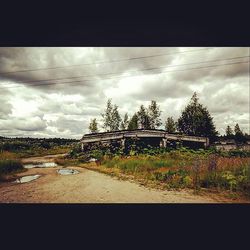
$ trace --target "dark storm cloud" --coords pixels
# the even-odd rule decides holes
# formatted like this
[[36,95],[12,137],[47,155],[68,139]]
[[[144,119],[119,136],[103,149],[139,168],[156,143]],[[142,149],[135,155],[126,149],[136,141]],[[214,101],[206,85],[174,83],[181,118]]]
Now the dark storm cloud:
[[[88,63],[89,58],[84,58],[85,52],[83,51],[83,56],[76,61],[77,55],[70,50],[70,48],[24,48],[20,49],[12,48],[1,48],[0,51],[0,72],[10,72],[23,70],[30,69],[42,68],[46,68],[71,65],[83,63]],[[66,78],[88,75],[95,75],[96,71],[95,67],[91,66],[85,66],[83,67],[72,67],[60,69],[42,70],[38,71],[22,72],[13,73],[7,74],[0,74],[1,78],[7,81],[13,81],[20,84],[24,84],[28,86],[34,85],[39,85],[38,88],[46,90],[61,88],[60,86],[62,85],[63,88],[72,87],[70,83],[66,84],[54,84],[60,81],[54,80],[39,82],[31,82],[33,81],[37,81],[49,79]],[[61,80],[60,82],[67,82],[72,81],[81,80],[82,78],[69,79]],[[90,85],[86,82],[81,82],[81,86],[93,86],[92,84]],[[14,51],[13,53],[9,53],[8,50]],[[53,85],[47,85],[52,83]]]
[[[141,60],[132,60],[113,63],[88,65],[77,67],[72,67],[59,69],[24,72],[5,74],[0,74],[2,80],[14,82],[39,89],[40,90],[51,93],[56,90],[64,92],[68,91],[72,92],[76,90],[86,95],[93,93],[97,90],[101,79],[118,76],[110,73],[118,73],[120,74],[129,72],[133,74],[141,74],[139,69],[144,69],[150,67],[163,67],[171,62],[175,55],[170,53],[178,52],[179,48],[96,48],[92,49],[84,48],[79,51],[81,52],[76,53],[76,48],[4,48],[0,48],[0,72],[8,72],[28,69],[45,68],[60,66],[74,65],[97,62],[110,61],[118,59],[124,59],[150,55],[171,54],[167,56],[154,57]],[[151,71],[143,71],[143,74],[150,74]],[[58,78],[65,78],[65,80],[52,80]],[[39,80],[52,79],[49,81],[41,81]],[[79,78],[73,78],[71,77],[86,76]],[[74,90],[71,89],[73,85]],[[75,81],[82,81],[80,82],[74,82]],[[10,50],[14,52],[12,54]]]
[[[175,57],[175,53],[180,50],[177,48],[162,48],[157,48],[105,48],[103,51],[103,59],[112,61],[115,58],[120,58],[124,59],[141,57],[149,55],[156,55],[169,54],[168,56],[164,56],[145,58],[142,60],[134,59],[117,63],[114,63],[106,65],[112,72],[128,72],[126,71],[138,73],[140,70],[148,68],[163,66],[170,64]],[[150,71],[144,71],[145,74],[150,73]]]
[[[248,76],[248,70],[249,66],[248,63],[241,64],[223,65],[224,64],[234,63],[235,62],[248,61],[248,58],[238,59],[223,61],[213,61],[223,59],[240,57],[244,56],[248,56],[248,48],[216,48],[206,51],[208,52],[201,51],[193,53],[191,57],[190,55],[183,56],[179,63],[180,64],[211,61],[211,62],[206,63],[189,65],[180,67],[175,67],[170,70],[177,71],[172,73],[173,78],[177,81],[190,82],[200,84],[203,79],[224,79],[242,76]],[[210,67],[208,66],[217,66],[216,67]],[[189,70],[182,70],[184,69],[191,69]],[[215,65],[222,65],[218,66]]]

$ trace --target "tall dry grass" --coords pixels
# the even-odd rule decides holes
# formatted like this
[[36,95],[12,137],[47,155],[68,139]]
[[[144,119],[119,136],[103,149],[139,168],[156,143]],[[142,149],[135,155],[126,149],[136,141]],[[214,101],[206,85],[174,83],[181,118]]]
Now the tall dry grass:
[[123,173],[139,175],[151,180],[164,183],[171,188],[192,188],[196,189],[205,188],[213,188],[250,193],[250,158],[248,157],[243,158],[239,157],[226,157],[210,154],[211,155],[201,154],[185,153],[176,151],[176,152],[165,153],[157,156],[141,155],[125,157],[121,156],[116,156],[112,158],[108,157],[104,157],[101,164],[108,168],[117,168]]

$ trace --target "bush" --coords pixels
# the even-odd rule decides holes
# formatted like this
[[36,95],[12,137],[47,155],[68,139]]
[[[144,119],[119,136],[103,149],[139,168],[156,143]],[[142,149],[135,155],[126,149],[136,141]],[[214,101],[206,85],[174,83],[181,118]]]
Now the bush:
[[192,179],[188,174],[189,174],[188,171],[187,171],[180,169],[178,170],[170,170],[163,172],[154,172],[154,177],[153,179],[163,182],[166,182],[168,187],[174,188],[191,187],[192,187],[193,180]]
[[230,150],[228,153],[229,156],[232,157],[250,157],[250,151],[236,150]]
[[21,162],[17,160],[0,160],[0,175],[3,174],[7,174],[18,170],[22,170],[23,168],[23,166]]
[[78,154],[82,152],[81,147],[81,145],[79,144],[75,144],[69,154],[69,156],[73,158],[77,156],[77,154]]
[[98,159],[96,160],[101,160],[103,157],[104,153],[100,150],[94,150],[90,152],[90,157],[93,158]]

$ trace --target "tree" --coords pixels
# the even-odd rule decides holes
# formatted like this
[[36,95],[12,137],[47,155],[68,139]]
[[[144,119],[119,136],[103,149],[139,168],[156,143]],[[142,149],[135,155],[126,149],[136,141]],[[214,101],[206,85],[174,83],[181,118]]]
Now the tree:
[[159,106],[160,105],[157,105],[156,101],[152,100],[150,105],[149,106],[147,111],[149,119],[150,127],[151,129],[155,129],[159,127],[162,124],[161,119],[160,117],[161,113]]
[[101,115],[103,119],[103,127],[105,130],[106,131],[114,131],[119,130],[121,119],[118,109],[118,106],[116,105],[112,105],[112,100],[110,99],[108,99],[105,111]]
[[237,122],[234,128],[235,135],[238,134],[244,135],[243,134],[243,133],[240,128],[238,123]]
[[111,115],[111,131],[115,131],[119,130],[120,124],[122,119],[121,118],[118,110],[118,106],[116,105],[114,105]]
[[94,119],[92,119],[89,125],[89,129],[90,133],[97,133],[98,131],[98,125],[95,117]]
[[176,132],[176,123],[172,117],[168,117],[166,122],[165,125],[165,129],[168,133],[172,133]]
[[229,125],[228,125],[226,129],[226,137],[229,138],[233,138],[233,131]]
[[125,130],[128,129],[129,121],[127,112],[124,116],[124,118],[122,122],[121,123],[121,130]]
[[211,141],[214,141],[218,133],[215,128],[215,126],[213,122],[213,119],[205,106],[204,108],[203,105],[199,103],[198,102],[198,98],[196,93],[195,91],[189,103],[182,112],[181,116],[178,120],[178,127],[179,131],[185,134],[189,135],[204,136],[209,137]]
[[245,142],[245,137],[241,129],[240,128],[238,123],[237,123],[234,128],[235,136],[235,140],[239,142]]
[[138,118],[137,113],[135,113],[130,120],[128,126],[128,130],[133,130],[138,129]]
[[108,99],[105,111],[101,115],[103,119],[103,127],[106,131],[110,131],[112,126],[112,114],[113,108],[111,100],[112,99]]
[[150,129],[150,118],[147,112],[147,111],[143,105],[142,106],[141,104],[140,109],[137,113],[138,118],[138,122],[139,128],[146,129]]

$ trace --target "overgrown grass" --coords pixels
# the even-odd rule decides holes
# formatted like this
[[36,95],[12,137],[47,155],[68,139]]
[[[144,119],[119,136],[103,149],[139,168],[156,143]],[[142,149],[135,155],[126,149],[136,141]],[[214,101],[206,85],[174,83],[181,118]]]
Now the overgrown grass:
[[201,188],[215,188],[218,190],[228,190],[232,192],[242,192],[250,195],[250,157],[229,157],[225,157],[206,152],[198,151],[198,152],[176,150],[169,152],[165,152],[158,155],[145,155],[143,154],[135,156],[122,156],[108,157],[104,156],[100,164],[107,168],[115,168],[119,169],[121,173],[136,175],[155,182],[164,183],[166,187],[173,188],[191,188],[198,190]]
[[152,182],[162,187],[171,188],[191,188],[197,191],[203,188],[211,189],[221,191],[229,191],[231,194],[239,192],[246,194],[250,196],[250,151],[234,150],[227,152],[215,150],[215,148],[194,150],[182,147],[177,149],[167,148],[151,148],[137,149],[132,147],[128,152],[114,151],[112,153],[110,149],[95,148],[82,152],[78,144],[71,152],[69,156],[71,158],[77,159],[81,162],[86,162],[92,157],[97,159],[100,166],[91,167],[93,169],[108,173],[118,173],[122,175],[132,176],[146,182]]
[[157,169],[163,167],[172,167],[174,164],[174,160],[166,160],[151,156],[132,156],[129,158],[125,158],[117,156],[111,159],[107,158],[102,161],[102,165],[103,164],[107,167],[115,167],[119,168],[125,172],[133,173],[134,172],[145,171],[149,171]]
[[6,175],[11,174],[25,170],[22,164],[19,160],[0,160],[0,180],[3,180]]

